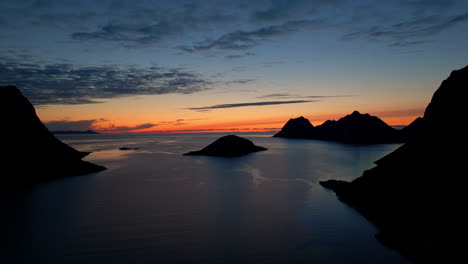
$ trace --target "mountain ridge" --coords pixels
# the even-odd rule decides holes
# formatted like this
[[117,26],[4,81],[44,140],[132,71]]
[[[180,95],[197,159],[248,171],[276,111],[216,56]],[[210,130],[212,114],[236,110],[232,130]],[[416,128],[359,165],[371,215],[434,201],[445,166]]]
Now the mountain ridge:
[[274,137],[301,139],[314,139],[332,141],[338,141],[353,144],[370,144],[393,143],[403,143],[406,139],[406,132],[395,129],[389,126],[383,121],[377,117],[369,114],[362,114],[355,110],[350,114],[343,117],[338,120],[327,120],[322,124],[314,127],[307,118],[301,117],[289,120],[283,127]]

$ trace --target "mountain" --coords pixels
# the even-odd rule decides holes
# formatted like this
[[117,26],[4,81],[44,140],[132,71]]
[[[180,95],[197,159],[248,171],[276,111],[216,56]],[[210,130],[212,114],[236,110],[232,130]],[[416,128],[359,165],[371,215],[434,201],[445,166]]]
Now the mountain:
[[58,178],[100,171],[104,170],[104,167],[80,160],[90,152],[80,152],[60,141],[51,133],[47,129],[37,116],[33,106],[22,94],[15,86],[5,86],[0,88],[1,101],[0,106],[0,111],[3,115],[1,132],[2,146],[4,153],[2,160],[2,187],[6,189],[42,182]]
[[355,208],[379,228],[378,239],[385,245],[393,248],[417,263],[450,263],[466,257],[466,238],[468,234],[468,212],[466,190],[468,179],[466,173],[468,169],[467,160],[468,143],[467,139],[468,131],[465,121],[468,115],[468,109],[464,103],[468,92],[468,67],[454,71],[442,83],[433,96],[422,118],[418,118],[408,127],[409,135],[407,143],[388,155],[375,162],[377,166],[364,172],[362,176],[351,182],[332,180],[319,183],[335,191],[340,200]]
[[56,134],[99,134],[99,133],[92,130],[78,131],[72,130],[68,130],[66,131],[51,131],[51,133]]
[[393,128],[389,126],[379,118],[368,114],[361,114],[355,110],[353,113],[342,118],[337,121],[333,120],[329,120],[318,126],[314,127],[306,118],[302,117],[291,119],[287,122],[280,132],[274,135],[274,137],[310,139],[314,139],[345,142],[345,143],[360,144],[400,143],[406,141],[405,132]]
[[296,119],[291,119],[285,124],[281,130],[281,131],[274,135],[274,137],[293,138],[298,138],[305,139],[310,138],[313,132],[314,127],[313,126],[308,119],[305,118],[301,116],[302,117],[294,118]]
[[247,139],[233,135],[228,135],[220,138],[206,147],[201,150],[197,151],[193,151],[183,154],[186,155],[202,155],[211,156],[232,157],[236,157],[245,155],[254,152],[263,151],[268,149],[261,147],[257,146],[251,141]]

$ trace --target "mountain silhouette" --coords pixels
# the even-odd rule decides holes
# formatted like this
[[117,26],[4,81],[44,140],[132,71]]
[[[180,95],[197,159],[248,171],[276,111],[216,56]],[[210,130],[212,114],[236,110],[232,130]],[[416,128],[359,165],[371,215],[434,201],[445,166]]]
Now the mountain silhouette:
[[197,151],[193,151],[183,154],[186,155],[204,155],[209,156],[232,157],[236,157],[245,155],[254,152],[263,151],[268,149],[261,147],[257,146],[251,141],[247,139],[233,135],[228,135],[220,138],[206,147],[201,150]]
[[3,141],[2,145],[5,154],[2,160],[2,170],[6,173],[2,173],[2,187],[8,189],[46,181],[58,178],[100,171],[106,168],[80,160],[90,152],[80,152],[60,141],[47,129],[37,116],[33,106],[22,94],[15,86],[5,86],[0,88],[0,92],[1,96],[0,111],[3,115],[1,134]]
[[420,263],[450,263],[467,257],[466,245],[468,214],[466,187],[468,182],[467,175],[468,128],[465,121],[468,115],[468,109],[465,104],[468,86],[468,66],[462,69],[453,71],[435,92],[422,118],[418,118],[408,127],[409,133],[408,142],[393,152],[375,162],[377,166],[364,172],[362,176],[351,182],[332,180],[319,183],[335,191],[339,199],[355,208],[375,224],[380,230],[376,237],[385,245],[394,248],[414,261]]
[[368,114],[361,114],[355,110],[353,113],[342,118],[337,121],[333,120],[329,120],[318,126],[314,127],[306,118],[302,117],[291,119],[287,122],[280,132],[273,136],[277,137],[303,139],[317,139],[322,140],[337,141],[354,144],[370,144],[393,143],[400,143],[405,141],[406,137],[406,132],[392,128],[379,118]]
[[276,137],[291,138],[306,139],[311,138],[314,128],[314,127],[310,122],[310,121],[302,116],[297,118],[289,120],[278,133],[273,136]]

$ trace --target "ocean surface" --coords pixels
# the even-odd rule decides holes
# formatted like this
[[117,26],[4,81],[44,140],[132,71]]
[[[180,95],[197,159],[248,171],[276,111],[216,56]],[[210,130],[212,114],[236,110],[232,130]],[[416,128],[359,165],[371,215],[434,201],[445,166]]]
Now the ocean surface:
[[[381,245],[375,238],[376,228],[354,210],[338,200],[334,193],[321,187],[317,182],[329,179],[352,180],[361,175],[364,170],[373,167],[373,162],[397,148],[399,144],[362,146],[312,140],[292,140],[272,138],[270,134],[238,134],[269,150],[237,158],[225,158],[181,155],[186,152],[201,149],[224,134],[207,134],[57,135],[60,139],[81,151],[93,151],[85,160],[106,166],[108,170],[93,174],[63,179],[35,186],[21,193],[5,195],[1,198],[2,263],[282,263],[409,263],[396,252]],[[14,176],[14,172],[2,172],[2,177]],[[119,147],[139,148],[123,151]]]

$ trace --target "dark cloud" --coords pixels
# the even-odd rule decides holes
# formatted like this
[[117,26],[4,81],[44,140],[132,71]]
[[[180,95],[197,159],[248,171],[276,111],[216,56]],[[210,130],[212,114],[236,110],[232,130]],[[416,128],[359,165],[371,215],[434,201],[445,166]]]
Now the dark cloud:
[[230,59],[228,60],[235,59],[239,59],[245,57],[255,56],[256,54],[251,52],[247,52],[243,54],[226,55],[225,58],[226,59]]
[[417,41],[397,41],[391,44],[390,45],[390,46],[395,47],[407,47],[422,44],[428,42],[426,41],[419,40]]
[[461,14],[453,15],[449,17],[444,17],[437,15],[433,15],[425,17],[418,17],[410,20],[389,25],[380,25],[348,33],[342,36],[342,40],[366,39],[370,41],[381,40],[392,40],[390,46],[398,47],[402,47],[421,44],[427,42],[424,38],[430,37],[456,25],[468,22],[468,13],[463,13]]
[[257,97],[257,98],[262,99],[268,98],[281,99],[300,98],[305,98],[316,99],[327,98],[346,97],[350,97],[354,95],[310,95],[306,96],[302,95],[287,93],[275,93],[273,94],[269,94]]
[[90,120],[69,121],[65,120],[53,121],[46,122],[44,123],[47,128],[51,131],[81,131],[92,130],[93,128],[93,124],[97,121],[94,119]]
[[136,130],[151,128],[156,126],[159,124],[149,123],[145,123],[143,124],[142,124],[134,126],[119,126],[111,125],[110,127],[102,129],[103,131],[110,132],[126,132]]
[[314,10],[308,8],[307,1],[301,0],[271,0],[268,8],[253,12],[251,19],[255,21],[276,21],[280,19],[292,17],[294,15],[305,12],[311,13]]
[[179,25],[165,21],[155,23],[139,25],[123,24],[108,24],[93,32],[76,32],[71,34],[71,38],[75,40],[86,41],[92,40],[109,41],[145,44],[155,43],[166,37],[179,34],[183,31],[183,27]]
[[79,104],[98,103],[100,99],[105,99],[125,96],[140,95],[167,94],[173,93],[184,94],[191,94],[209,89],[211,82],[200,75],[178,68],[164,68],[156,66],[146,68],[127,65],[78,66],[64,63],[41,64],[33,63],[22,63],[18,61],[5,59],[0,61],[0,85],[16,85],[34,105],[57,104]]
[[213,106],[198,107],[186,108],[189,110],[203,111],[216,109],[235,108],[239,107],[258,106],[267,106],[271,105],[290,104],[305,103],[314,102],[318,102],[314,100],[292,100],[290,101],[271,101],[255,102],[243,103],[227,104],[211,105]]
[[224,84],[227,85],[244,84],[250,83],[255,81],[255,79],[239,79],[237,80],[225,81]]
[[215,39],[208,39],[191,46],[180,46],[179,49],[188,52],[194,52],[213,49],[232,50],[245,50],[256,46],[275,37],[290,34],[302,30],[314,28],[319,28],[325,25],[325,20],[292,20],[281,24],[262,27],[255,30],[247,31],[239,30],[225,34]]
[[94,119],[90,120],[79,120],[75,121],[61,120],[43,122],[50,131],[78,131],[93,130],[101,132],[126,132],[130,131],[150,128],[158,126],[158,124],[150,123],[146,123],[138,125],[132,126],[119,126],[108,120],[104,119]]
[[[207,0],[202,3],[194,1],[151,0],[131,1],[126,0],[102,1],[83,0],[78,2],[50,0],[48,1],[2,1],[0,23],[4,32],[28,32],[31,28],[43,30],[60,29],[62,41],[71,39],[80,42],[96,41],[117,43],[126,46],[155,45],[164,40],[182,40],[187,42],[171,42],[183,44],[178,49],[188,52],[216,49],[227,50],[242,50],[251,48],[281,36],[310,28],[332,28],[338,30],[345,40],[393,38],[390,43],[403,42],[404,46],[420,44],[414,38],[438,33],[457,24],[467,21],[466,14],[453,15],[462,10],[466,10],[466,0],[394,0],[376,4],[371,1],[330,0],[267,0],[255,1],[241,0],[235,1]],[[244,56],[239,54],[225,55],[225,59],[235,59]],[[46,32],[47,37],[55,36],[60,31]],[[207,36],[214,35],[219,37],[202,39]]]

